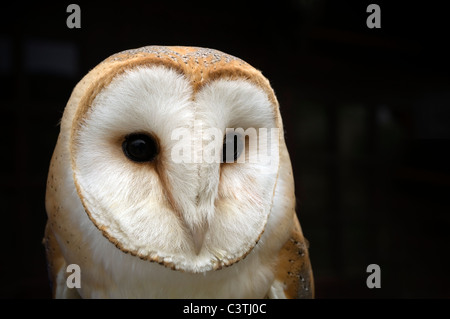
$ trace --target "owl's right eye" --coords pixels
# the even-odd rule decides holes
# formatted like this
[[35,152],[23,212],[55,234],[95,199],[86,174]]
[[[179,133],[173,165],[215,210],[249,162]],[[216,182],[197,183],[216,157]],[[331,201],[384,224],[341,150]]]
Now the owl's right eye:
[[222,163],[232,163],[236,161],[240,156],[242,152],[243,148],[243,142],[241,135],[237,133],[227,133],[224,138],[223,147]]
[[157,143],[154,138],[146,134],[135,133],[127,136],[122,144],[122,149],[125,155],[131,160],[135,162],[148,162],[153,161],[158,153],[158,147]]

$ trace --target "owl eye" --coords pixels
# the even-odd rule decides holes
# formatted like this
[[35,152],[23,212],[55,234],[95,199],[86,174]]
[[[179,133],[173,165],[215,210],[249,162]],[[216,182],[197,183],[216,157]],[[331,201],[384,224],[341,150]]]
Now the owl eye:
[[228,163],[234,162],[238,159],[242,152],[243,148],[243,142],[241,137],[240,134],[232,132],[225,135],[223,145],[223,158],[222,156],[223,163],[227,162]]
[[125,155],[131,160],[135,162],[149,162],[155,159],[158,152],[158,147],[155,139],[148,135],[136,133],[126,136],[125,140],[122,144],[122,149]]

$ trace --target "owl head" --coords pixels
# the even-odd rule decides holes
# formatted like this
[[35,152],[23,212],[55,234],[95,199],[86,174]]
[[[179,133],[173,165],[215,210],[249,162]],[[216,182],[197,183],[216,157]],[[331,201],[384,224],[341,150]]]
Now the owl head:
[[249,254],[263,235],[272,207],[278,177],[280,149],[285,150],[282,123],[275,95],[267,79],[257,70],[242,60],[215,50],[191,47],[174,47],[151,46],[114,54],[88,73],[75,88],[65,110],[61,126],[60,140],[67,152],[75,191],[89,219],[106,238],[124,252],[178,270],[196,273],[219,269],[237,262]]

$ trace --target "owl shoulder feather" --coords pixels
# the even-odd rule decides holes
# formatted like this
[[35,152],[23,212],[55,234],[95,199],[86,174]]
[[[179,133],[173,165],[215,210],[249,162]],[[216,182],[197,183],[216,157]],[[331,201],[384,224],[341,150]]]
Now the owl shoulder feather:
[[314,298],[314,287],[313,276],[308,249],[308,242],[304,237],[297,216],[293,216],[293,228],[290,236],[283,246],[278,255],[275,278],[268,295],[269,298],[278,299],[282,298],[293,299],[307,299]]

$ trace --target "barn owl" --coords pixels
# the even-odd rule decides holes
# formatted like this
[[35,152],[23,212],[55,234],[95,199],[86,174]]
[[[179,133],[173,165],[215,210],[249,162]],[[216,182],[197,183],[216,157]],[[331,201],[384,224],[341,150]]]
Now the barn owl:
[[[285,141],[282,121],[277,100],[268,80],[257,69],[240,59],[216,50],[193,47],[148,46],[114,54],[95,67],[76,85],[65,108],[55,149],[51,160],[47,184],[46,201],[47,221],[44,239],[49,272],[54,298],[311,298],[315,294],[307,244],[296,215],[293,172]],[[80,284],[75,287],[68,286],[69,264],[80,268]],[[259,155],[267,151],[264,162]]]

